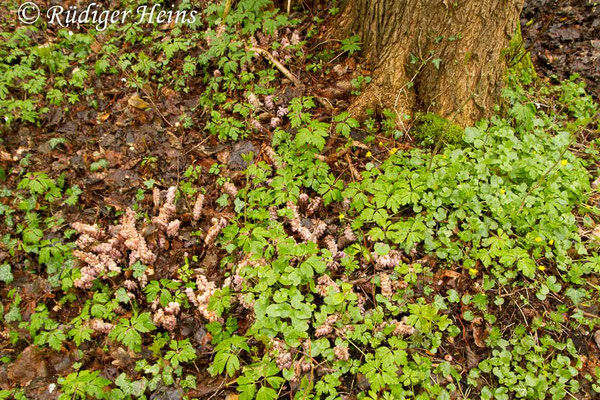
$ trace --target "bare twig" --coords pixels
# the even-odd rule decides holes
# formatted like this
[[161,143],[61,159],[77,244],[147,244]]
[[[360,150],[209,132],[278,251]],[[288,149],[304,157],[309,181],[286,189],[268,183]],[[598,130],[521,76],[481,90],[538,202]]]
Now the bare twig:
[[270,54],[267,50],[257,47],[251,47],[247,49],[261,55],[269,60],[280,72],[297,86],[302,86],[301,81],[295,76],[284,66]]

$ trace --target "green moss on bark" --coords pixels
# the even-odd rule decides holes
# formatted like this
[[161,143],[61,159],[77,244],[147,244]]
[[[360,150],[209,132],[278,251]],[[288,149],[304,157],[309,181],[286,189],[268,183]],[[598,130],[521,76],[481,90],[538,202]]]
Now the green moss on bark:
[[538,78],[529,52],[526,52],[520,25],[518,25],[514,35],[509,43],[509,47],[505,50],[505,54],[508,64],[507,75],[515,77],[521,82],[525,84],[530,84]]

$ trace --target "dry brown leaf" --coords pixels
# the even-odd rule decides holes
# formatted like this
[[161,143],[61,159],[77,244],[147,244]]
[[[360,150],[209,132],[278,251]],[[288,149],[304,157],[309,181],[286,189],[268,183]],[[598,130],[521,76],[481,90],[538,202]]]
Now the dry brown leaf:
[[598,225],[593,229],[592,234],[592,235],[596,240],[600,240],[600,225]]
[[485,329],[481,326],[480,325],[472,324],[472,330],[474,341],[477,347],[481,348],[485,348],[487,347],[484,340],[487,335],[487,333]]
[[104,113],[102,113],[98,114],[96,119],[98,123],[102,123],[107,120],[110,116],[110,113],[106,112]]
[[36,346],[30,345],[29,347],[25,348],[16,361],[8,367],[8,379],[22,387],[27,387],[35,378],[45,378],[48,374],[46,364],[41,353],[39,351]]
[[337,64],[332,70],[339,76],[341,76],[345,74],[348,70],[348,66],[347,65]]
[[227,151],[222,151],[218,153],[217,154],[217,158],[221,164],[228,164],[229,162],[229,160],[230,152],[226,150]]
[[446,278],[457,279],[461,277],[462,275],[456,271],[450,270],[443,270],[442,274],[442,278]]
[[131,96],[128,100],[128,105],[134,108],[142,110],[148,109],[150,108],[150,104],[146,102],[146,101],[139,97],[140,96],[136,93]]
[[172,97],[176,95],[176,92],[172,89],[168,87],[163,87],[161,90],[161,94],[166,97],[168,98]]
[[121,368],[125,368],[129,366],[134,362],[135,358],[135,353],[131,352],[132,351],[127,351],[121,347],[118,347],[115,351],[111,352],[111,355],[114,359],[111,364]]
[[3,150],[0,150],[0,161],[11,161],[11,162],[16,160],[16,157],[14,157],[10,154],[7,152]]

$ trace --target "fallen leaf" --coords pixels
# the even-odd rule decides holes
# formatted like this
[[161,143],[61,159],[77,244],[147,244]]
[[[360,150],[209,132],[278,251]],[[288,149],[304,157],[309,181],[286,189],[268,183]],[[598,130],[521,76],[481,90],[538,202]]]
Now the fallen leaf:
[[595,239],[600,240],[600,225],[598,225],[593,229],[592,234],[595,238]]
[[111,356],[115,359],[112,361],[112,365],[121,368],[126,368],[132,364],[136,355],[130,351],[129,352],[121,347],[117,347],[116,351],[111,352]]
[[334,72],[339,76],[341,76],[345,74],[348,70],[348,66],[346,65],[344,66],[340,64],[336,64],[338,65],[334,66],[333,71]]
[[255,155],[257,154],[257,149],[250,140],[236,143],[231,151],[229,159],[229,164],[230,168],[235,169],[244,169],[247,167],[247,163],[243,160],[242,155],[247,155],[251,153]]
[[135,108],[142,110],[148,109],[150,108],[150,104],[145,101],[139,97],[140,96],[136,93],[131,96],[128,100],[128,105]]
[[229,160],[230,152],[226,150],[218,153],[217,152],[217,157],[218,161],[222,164],[228,164],[229,162]]
[[361,390],[365,391],[369,389],[371,385],[369,381],[366,376],[360,373],[359,372],[356,376],[356,381],[357,387]]
[[97,123],[99,123],[99,124],[105,121],[110,117],[110,113],[106,112],[105,113],[101,113],[97,115]]
[[40,351],[33,344],[24,349],[15,362],[8,367],[8,376],[9,380],[17,384],[21,387],[26,387],[36,378],[45,378],[48,374],[46,364]]
[[3,150],[0,150],[0,161],[4,161],[5,162],[10,161],[8,162],[16,161],[16,157],[14,157],[9,153]]
[[102,48],[102,46],[98,41],[94,41],[94,43],[92,43],[90,47],[93,52],[95,53],[99,53]]
[[172,89],[168,87],[163,87],[161,90],[161,94],[166,97],[168,98],[172,97],[176,95],[176,92]]
[[474,341],[477,347],[481,348],[485,348],[487,347],[484,341],[485,337],[487,336],[487,332],[486,331],[481,325],[473,324],[472,325],[472,330]]

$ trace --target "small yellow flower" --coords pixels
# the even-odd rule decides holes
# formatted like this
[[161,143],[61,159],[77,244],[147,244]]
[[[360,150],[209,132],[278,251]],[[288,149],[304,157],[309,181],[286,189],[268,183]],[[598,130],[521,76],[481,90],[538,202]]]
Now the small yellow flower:
[[500,189],[500,194],[505,194],[505,189]]
[[540,243],[542,240],[542,238],[538,236],[539,237],[537,237],[534,239],[536,243]]
[[345,215],[342,213],[340,213],[338,217],[340,220],[344,220],[345,219]]
[[561,165],[564,166],[566,166],[568,162],[566,159],[562,159],[561,161]]
[[548,242],[551,247],[554,243],[554,240],[552,239]]
[[546,269],[546,267],[542,265],[538,266],[538,269],[541,271],[545,271]]
[[372,157],[372,155],[371,151],[369,151],[366,153],[366,157]]
[[378,146],[383,146],[383,142],[381,141],[380,140],[378,144],[380,145]]
[[393,148],[388,152],[392,155],[395,154],[398,150],[397,148]]
[[470,268],[469,271],[470,274],[473,275],[477,275],[478,271],[478,270],[474,268]]

